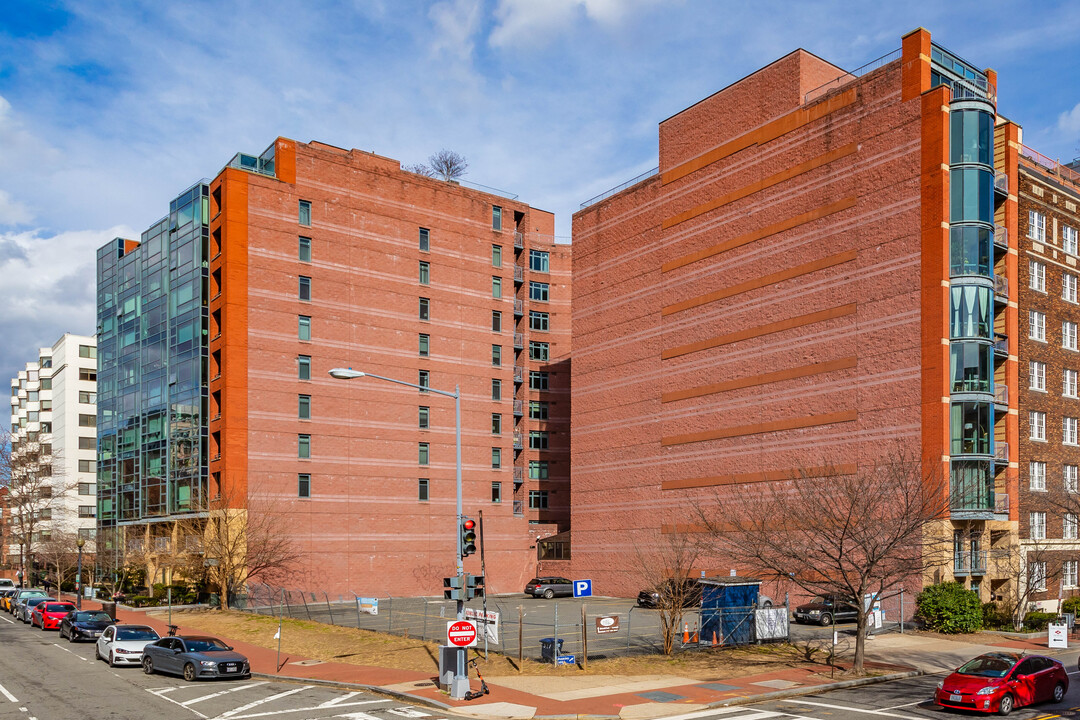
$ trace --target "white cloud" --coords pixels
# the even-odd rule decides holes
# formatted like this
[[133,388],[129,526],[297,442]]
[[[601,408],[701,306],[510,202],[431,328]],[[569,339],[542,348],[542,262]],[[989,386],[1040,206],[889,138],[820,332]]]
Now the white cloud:
[[579,18],[584,17],[604,26],[613,26],[623,21],[641,7],[657,4],[657,0],[500,0],[494,13],[498,23],[490,35],[489,42],[494,47],[507,47],[515,45],[542,45],[549,41],[552,36],[569,27]]
[[28,223],[33,219],[33,215],[23,204],[12,199],[9,193],[0,189],[0,226],[11,225],[15,225]]
[[442,54],[463,62],[471,62],[474,46],[474,36],[478,28],[481,8],[478,0],[448,0],[434,4],[428,14],[434,23],[436,33],[432,40],[432,51],[437,55]]
[[1071,110],[1061,113],[1058,118],[1057,127],[1060,132],[1073,136],[1073,138],[1080,137],[1080,101]]

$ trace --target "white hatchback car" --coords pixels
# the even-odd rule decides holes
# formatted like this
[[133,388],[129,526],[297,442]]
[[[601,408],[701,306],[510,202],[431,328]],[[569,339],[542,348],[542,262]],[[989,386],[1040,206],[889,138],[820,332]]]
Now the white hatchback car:
[[159,634],[150,627],[142,625],[111,625],[103,631],[96,644],[96,658],[106,660],[110,666],[125,665],[141,665],[143,649],[146,645],[159,639]]

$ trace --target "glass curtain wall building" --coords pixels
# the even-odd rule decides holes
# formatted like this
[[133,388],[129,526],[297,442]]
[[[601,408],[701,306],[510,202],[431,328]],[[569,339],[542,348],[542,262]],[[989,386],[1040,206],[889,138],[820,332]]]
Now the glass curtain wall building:
[[140,532],[127,532],[128,549],[169,549],[153,539],[172,537],[168,521],[204,512],[207,504],[208,452],[207,444],[208,260],[209,185],[200,182],[171,202],[169,215],[146,230],[138,243],[118,238],[97,251],[98,315],[98,515],[105,552],[119,550],[117,527],[140,525]]

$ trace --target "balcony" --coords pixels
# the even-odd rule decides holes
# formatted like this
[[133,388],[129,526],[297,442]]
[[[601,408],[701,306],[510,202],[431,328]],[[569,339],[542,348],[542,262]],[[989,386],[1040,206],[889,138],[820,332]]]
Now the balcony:
[[523,383],[524,373],[524,368],[521,366],[516,366],[516,364],[513,368],[513,380],[515,384],[519,384]]
[[1007,249],[1009,244],[1008,239],[1008,232],[1006,227],[1001,225],[995,225],[994,232],[994,244],[1003,249]]
[[1008,196],[1009,191],[1009,177],[1004,171],[995,171],[994,186],[995,192]]
[[154,539],[154,551],[162,553],[166,553],[170,551],[171,540],[167,537],[159,537]]
[[524,505],[524,501],[520,500],[513,500],[513,512],[515,516],[523,516]]
[[518,284],[522,283],[524,278],[524,268],[519,265],[514,265],[514,282]]
[[1007,385],[1001,384],[995,384],[994,393],[994,403],[1001,408],[1007,408],[1009,401],[1009,389]]
[[954,575],[958,576],[977,575],[985,575],[987,570],[987,551],[954,551]]
[[513,434],[513,450],[523,450],[523,439],[521,431],[515,431]]
[[1003,275],[994,275],[994,289],[997,299],[1002,302],[1007,302],[1009,293],[1009,286],[1008,277]]
[[513,413],[515,417],[523,417],[523,401],[515,399],[513,402]]
[[523,300],[519,299],[514,299],[514,316],[519,317],[523,316],[524,312],[524,304]]
[[995,492],[994,497],[995,503],[994,513],[998,516],[1004,516],[996,518],[1007,520],[1010,509],[1010,496],[1004,492]]
[[994,452],[995,462],[1008,464],[1009,454],[1009,443],[1007,442],[995,440],[994,447]]
[[524,333],[514,333],[514,349],[524,349]]
[[522,485],[524,478],[524,467],[513,467],[513,480],[515,485]]
[[523,249],[524,245],[523,240],[523,234],[520,232],[514,232],[514,245],[515,249]]
[[1007,334],[995,332],[994,352],[996,356],[1007,357],[1009,353],[1009,343]]

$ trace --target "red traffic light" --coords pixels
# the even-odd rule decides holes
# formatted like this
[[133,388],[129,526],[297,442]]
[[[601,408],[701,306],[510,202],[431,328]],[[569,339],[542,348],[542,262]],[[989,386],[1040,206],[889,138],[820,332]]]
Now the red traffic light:
[[475,526],[475,521],[471,519],[465,519],[462,524],[462,527],[466,530],[472,530]]

